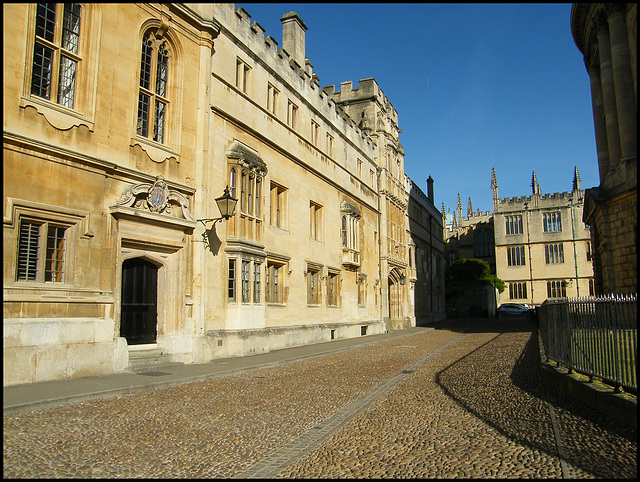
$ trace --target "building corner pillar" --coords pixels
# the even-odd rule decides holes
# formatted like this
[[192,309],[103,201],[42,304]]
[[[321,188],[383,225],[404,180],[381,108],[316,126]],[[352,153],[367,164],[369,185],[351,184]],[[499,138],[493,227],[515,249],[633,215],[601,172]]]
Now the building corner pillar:
[[625,4],[609,4],[607,8],[607,18],[609,30],[613,79],[620,136],[621,160],[630,160],[636,158],[637,130],[636,107],[635,103],[631,67],[626,26],[624,16]]
[[610,163],[608,145],[603,98],[600,74],[599,68],[592,63],[586,56],[584,61],[590,80],[591,93],[597,155],[598,161],[600,183],[604,180],[609,168]]
[[599,54],[600,58],[600,72],[607,137],[610,167],[615,167],[621,160],[620,141],[613,74],[610,43],[607,20],[604,11],[600,10],[594,19],[594,27],[597,33]]

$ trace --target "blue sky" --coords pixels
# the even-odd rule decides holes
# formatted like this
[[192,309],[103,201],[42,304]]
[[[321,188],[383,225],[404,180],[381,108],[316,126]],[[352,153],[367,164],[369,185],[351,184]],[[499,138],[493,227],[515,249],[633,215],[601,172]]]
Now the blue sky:
[[360,79],[374,77],[398,113],[401,142],[405,151],[405,172],[426,194],[426,178],[434,178],[435,206],[454,210],[459,192],[465,216],[470,196],[474,211],[492,211],[491,168],[495,166],[500,198],[531,195],[531,172],[535,171],[542,193],[571,191],[574,166],[578,166],[583,190],[599,184],[589,80],[582,58],[572,39],[570,27],[571,4],[386,4],[382,3],[326,4],[313,3],[269,4],[235,3],[241,6],[282,46],[282,27],[279,19],[287,12],[295,11],[306,24],[306,54],[319,78],[321,87],[333,84],[338,91],[341,82],[352,81],[355,88]]

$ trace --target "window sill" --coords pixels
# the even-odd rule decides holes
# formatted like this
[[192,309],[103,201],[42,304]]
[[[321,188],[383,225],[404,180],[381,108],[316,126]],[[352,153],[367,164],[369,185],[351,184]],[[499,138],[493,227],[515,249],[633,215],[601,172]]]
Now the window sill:
[[24,108],[31,107],[44,117],[50,125],[59,130],[67,130],[73,127],[85,126],[93,133],[95,125],[94,122],[78,113],[78,112],[55,103],[35,96],[27,97],[22,96],[20,100],[20,107]]
[[131,139],[130,146],[131,147],[139,146],[149,157],[153,161],[157,163],[161,163],[172,158],[179,163],[180,161],[180,155],[165,145],[141,136],[137,135]]

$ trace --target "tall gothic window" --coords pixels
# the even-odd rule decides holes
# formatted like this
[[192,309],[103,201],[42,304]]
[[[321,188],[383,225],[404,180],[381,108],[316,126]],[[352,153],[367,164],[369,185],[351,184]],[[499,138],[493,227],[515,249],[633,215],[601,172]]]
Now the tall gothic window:
[[475,257],[489,257],[492,255],[493,245],[490,235],[488,231],[484,229],[480,229],[474,233],[475,251]]
[[168,78],[170,53],[166,39],[162,38],[158,39],[153,33],[148,33],[142,43],[142,47],[138,101],[137,134],[165,144],[167,110],[169,106],[168,93]]
[[[31,78],[31,94],[50,100],[55,99],[58,104],[73,109],[75,100],[78,66],[82,59],[79,55],[79,47],[81,8],[79,4],[74,3],[66,4],[49,4],[37,3],[35,40]],[[62,16],[62,23],[58,20]]]

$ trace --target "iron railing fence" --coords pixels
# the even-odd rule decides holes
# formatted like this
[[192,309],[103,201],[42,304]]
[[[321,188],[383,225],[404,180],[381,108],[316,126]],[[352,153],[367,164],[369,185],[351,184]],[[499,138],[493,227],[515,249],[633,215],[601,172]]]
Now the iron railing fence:
[[539,327],[547,358],[571,370],[587,375],[592,379],[596,377],[615,387],[616,391],[622,389],[637,391],[636,367],[637,361],[637,295],[623,296],[610,296],[575,299],[547,300],[539,307]]

